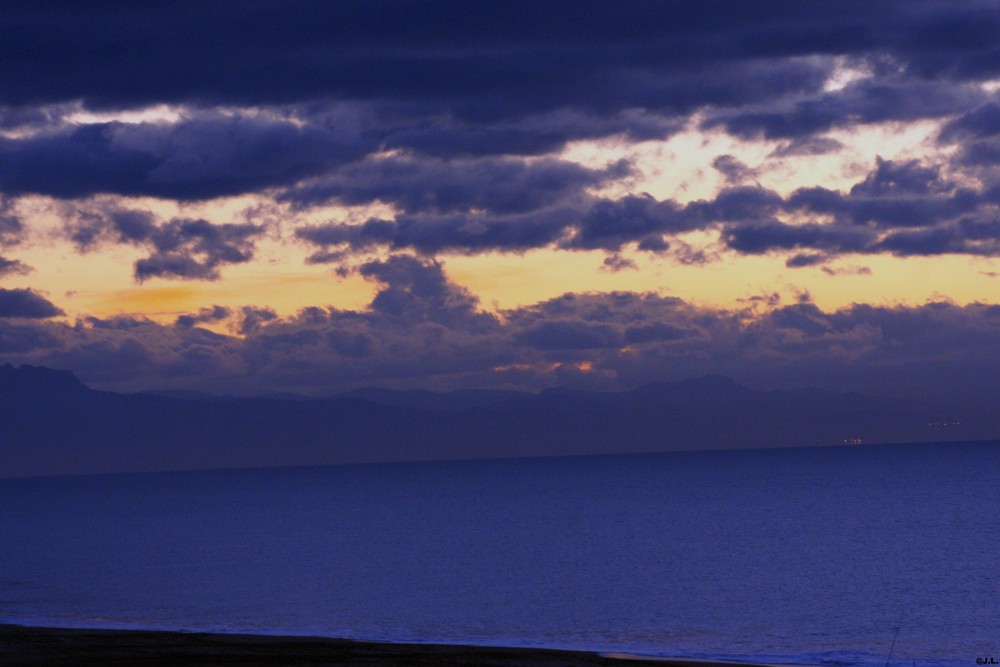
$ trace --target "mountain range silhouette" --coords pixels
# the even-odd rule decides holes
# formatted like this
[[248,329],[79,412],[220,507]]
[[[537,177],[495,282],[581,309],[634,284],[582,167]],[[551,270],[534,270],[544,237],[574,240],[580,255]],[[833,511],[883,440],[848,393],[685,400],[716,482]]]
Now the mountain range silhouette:
[[67,371],[24,365],[17,367],[0,366],[0,477],[359,463],[826,445],[1000,439],[1000,426],[987,409],[970,406],[946,407],[913,401],[815,389],[757,391],[720,375],[652,384],[619,393],[553,388],[536,394],[511,391],[469,390],[442,393],[369,387],[326,399],[289,394],[246,398],[220,397],[190,392],[123,394],[92,390]]

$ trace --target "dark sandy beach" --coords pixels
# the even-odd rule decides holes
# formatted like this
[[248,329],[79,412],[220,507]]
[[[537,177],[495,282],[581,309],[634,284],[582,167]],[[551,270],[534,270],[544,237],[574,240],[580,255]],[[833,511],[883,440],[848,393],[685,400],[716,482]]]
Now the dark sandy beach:
[[260,666],[375,665],[424,666],[428,665],[502,667],[588,667],[592,666],[651,667],[702,667],[713,664],[734,666],[738,663],[710,663],[688,660],[635,658],[585,652],[526,648],[508,648],[447,645],[378,643],[319,638],[145,631],[40,628],[0,624],[0,666],[140,665],[147,666]]

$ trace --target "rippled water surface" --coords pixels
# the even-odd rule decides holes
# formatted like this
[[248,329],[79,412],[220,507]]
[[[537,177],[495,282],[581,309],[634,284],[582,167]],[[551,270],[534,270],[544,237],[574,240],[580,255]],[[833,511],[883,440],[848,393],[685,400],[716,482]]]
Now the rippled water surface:
[[1000,653],[1000,443],[742,451],[176,473],[0,481],[0,621],[56,625],[246,631],[379,639],[557,646],[792,663],[883,665],[911,665],[975,664],[976,658]]

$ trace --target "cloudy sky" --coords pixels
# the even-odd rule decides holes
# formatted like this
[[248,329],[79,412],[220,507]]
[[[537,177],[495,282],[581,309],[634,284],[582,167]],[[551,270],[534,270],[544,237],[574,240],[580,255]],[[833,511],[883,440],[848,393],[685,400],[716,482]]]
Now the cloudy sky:
[[995,388],[1000,364],[1000,2],[475,2],[201,2],[182,5],[11,2],[0,17],[0,361],[68,368],[94,387],[122,391],[181,388],[237,394],[289,391],[324,395],[361,386],[540,389],[551,385],[623,390],[647,382],[721,373],[758,388],[810,386],[897,394],[953,396]]

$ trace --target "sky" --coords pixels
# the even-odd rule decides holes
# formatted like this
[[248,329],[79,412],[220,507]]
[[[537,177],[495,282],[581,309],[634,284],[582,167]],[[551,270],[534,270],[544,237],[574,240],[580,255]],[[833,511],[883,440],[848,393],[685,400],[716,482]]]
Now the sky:
[[196,4],[7,2],[0,20],[0,362],[66,368],[95,388],[117,391],[184,389],[239,395],[289,391],[323,396],[359,387],[625,390],[646,383],[721,373],[755,388],[817,388],[949,399],[995,391],[1000,361],[1000,2],[511,2],[202,2]]

